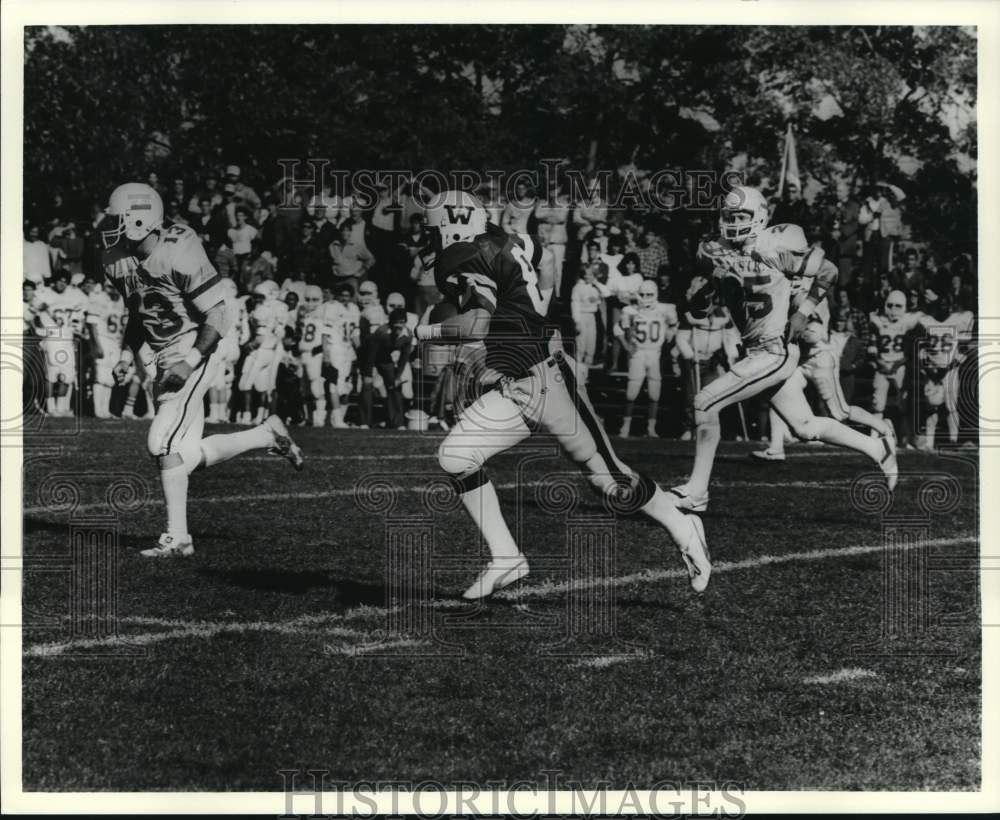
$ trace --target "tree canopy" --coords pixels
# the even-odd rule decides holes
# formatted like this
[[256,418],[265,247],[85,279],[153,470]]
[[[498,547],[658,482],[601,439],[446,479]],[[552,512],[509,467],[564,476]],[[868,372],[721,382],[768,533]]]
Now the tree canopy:
[[243,26],[178,25],[25,30],[25,197],[30,203],[59,189],[73,201],[103,200],[114,183],[150,172],[195,174],[231,161],[263,181],[278,177],[278,158],[328,157],[336,168],[423,169],[536,167],[540,157],[565,157],[578,167],[614,168],[633,159],[639,167],[725,170],[736,165],[753,174],[776,177],[787,122],[797,130],[800,168],[831,191],[838,179],[859,182],[892,181],[906,189],[916,229],[975,237],[976,41],[974,30],[954,27],[557,26],[553,25]]

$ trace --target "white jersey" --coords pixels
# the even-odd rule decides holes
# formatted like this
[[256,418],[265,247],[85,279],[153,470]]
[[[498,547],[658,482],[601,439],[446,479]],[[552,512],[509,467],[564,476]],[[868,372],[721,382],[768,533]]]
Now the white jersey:
[[571,298],[571,310],[574,321],[579,322],[581,316],[587,314],[592,315],[597,314],[603,303],[601,291],[596,284],[580,280],[573,287]]
[[[828,298],[824,297],[816,306],[809,318],[808,322],[800,337],[803,342],[813,346],[812,352],[829,349],[831,311]],[[792,283],[792,309],[797,308],[806,297],[814,281],[814,277],[801,277]]]
[[870,320],[873,329],[872,338],[876,349],[875,356],[877,368],[882,372],[891,372],[904,364],[906,352],[904,348],[904,337],[925,318],[922,313],[905,313],[899,318],[894,320],[883,314],[871,313]]
[[821,249],[809,246],[800,227],[788,223],[765,228],[749,246],[734,246],[723,239],[702,243],[698,251],[699,258],[714,265],[714,275],[720,279],[727,306],[747,346],[752,346],[776,339],[784,339],[790,310],[792,283],[797,277],[816,276],[825,257]]
[[254,338],[260,342],[260,347],[266,349],[276,349],[284,338],[288,309],[284,303],[276,299],[268,299],[263,302],[255,305],[249,316],[250,328]]
[[960,361],[960,355],[967,347],[971,339],[974,326],[974,315],[969,310],[950,314],[942,323],[924,322],[926,336],[921,351],[921,358],[924,365],[934,368],[950,368]]
[[627,306],[622,310],[621,327],[628,331],[638,350],[661,350],[665,342],[673,340],[679,322],[675,305],[657,302],[649,306]]
[[75,337],[81,335],[84,329],[88,305],[88,298],[81,290],[73,286],[68,286],[61,294],[50,288],[41,296],[40,301],[45,305],[46,309],[41,317],[44,335],[51,339],[71,340]]
[[331,331],[329,338],[329,348],[332,354],[353,355],[354,349],[354,339],[360,325],[361,316],[359,307],[352,303],[345,305],[336,301],[324,303],[320,308],[325,321]]
[[102,347],[110,347],[114,349],[121,349],[127,322],[128,312],[124,300],[120,298],[116,300],[103,290],[95,290],[88,299],[87,322],[90,326],[92,334],[97,337]]
[[323,309],[323,305],[319,305],[309,313],[303,313],[299,320],[299,337],[298,350],[303,355],[311,355],[317,352],[317,348],[322,348],[327,340],[333,333],[333,329],[328,322],[326,313]]
[[157,364],[163,368],[184,357],[193,345],[199,323],[192,316],[190,310],[203,314],[224,300],[225,294],[219,275],[208,259],[198,235],[188,226],[176,224],[162,231],[158,242],[148,257],[141,261],[116,246],[104,252],[103,263],[106,275],[119,291],[130,310],[136,310],[142,323],[145,339],[156,356]]

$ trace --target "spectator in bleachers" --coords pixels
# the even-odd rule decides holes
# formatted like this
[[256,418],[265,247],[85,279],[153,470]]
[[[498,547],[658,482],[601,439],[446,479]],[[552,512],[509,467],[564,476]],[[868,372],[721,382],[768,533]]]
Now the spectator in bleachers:
[[576,338],[575,358],[581,366],[581,382],[585,385],[588,381],[589,370],[597,360],[598,323],[605,312],[605,299],[611,294],[607,286],[596,281],[597,263],[591,263],[584,268],[582,277],[574,286],[571,297],[571,315],[575,326]]
[[207,199],[210,204],[210,209],[214,209],[217,206],[223,204],[223,194],[218,184],[218,180],[215,175],[210,173],[204,180],[202,188],[191,197],[188,203],[188,212],[194,215],[203,215],[204,213],[202,202]]
[[[586,195],[582,200],[574,205],[573,214],[573,222],[577,237],[581,241],[585,240],[592,229],[599,223],[606,223],[608,218],[608,208],[606,202],[602,196],[598,179],[592,176],[587,180]],[[602,245],[602,251],[606,249]]]
[[272,195],[265,196],[263,215],[258,229],[259,237],[259,243],[262,250],[270,252],[279,261],[285,258],[291,250],[292,240],[291,226],[287,215],[281,212],[278,202]]
[[244,183],[241,179],[241,170],[239,166],[233,165],[229,165],[226,169],[226,179],[227,185],[233,185],[234,198],[239,200],[254,213],[261,208],[261,201],[255,190]]
[[842,181],[837,184],[837,205],[833,222],[837,224],[839,248],[838,260],[839,274],[838,282],[845,287],[851,284],[855,277],[855,269],[861,250],[861,226],[859,222],[859,214],[860,206],[856,198],[852,196],[848,183]]
[[637,241],[639,248],[637,252],[639,263],[639,268],[644,278],[655,278],[659,276],[661,269],[669,265],[669,255],[666,243],[659,234],[654,231],[652,227],[644,225],[638,229]]
[[178,200],[172,200],[167,203],[166,212],[167,219],[172,223],[186,225],[190,224],[188,217],[182,210]]
[[[231,245],[231,240],[227,235],[218,245],[214,253],[209,256],[212,261],[214,266],[221,276],[230,278],[237,282],[238,287],[241,286],[240,273],[238,264]],[[249,291],[241,287],[240,294],[245,294]]]
[[501,226],[508,234],[529,234],[528,222],[535,208],[537,201],[530,187],[524,181],[518,181],[515,185],[515,195],[505,204],[501,219]]
[[854,404],[855,387],[858,370],[865,366],[867,356],[864,342],[855,335],[849,308],[845,309],[841,307],[831,310],[831,327],[830,340],[834,354],[839,362],[840,383],[847,406]]
[[51,276],[52,269],[49,248],[46,242],[40,238],[40,232],[37,225],[31,225],[28,229],[24,244],[23,257],[23,269],[24,279],[32,281],[37,285],[41,284]]
[[334,281],[338,284],[349,284],[357,292],[360,281],[366,277],[368,272],[376,262],[366,245],[357,243],[355,239],[355,232],[353,224],[348,220],[341,224],[339,238],[330,244],[328,252],[332,260],[332,268]]
[[338,231],[346,225],[351,229],[351,238],[354,244],[364,248],[369,251],[368,240],[369,227],[364,217],[364,211],[356,200],[351,206],[349,210],[349,217],[338,224]]
[[249,286],[249,265],[253,243],[257,236],[257,229],[248,223],[248,211],[242,207],[235,211],[236,222],[235,226],[231,228],[227,232],[236,262],[238,273],[236,280],[241,283],[245,292],[253,289]]
[[554,293],[557,297],[562,296],[562,285],[566,255],[566,247],[568,239],[567,226],[569,218],[570,202],[568,197],[553,179],[547,199],[539,199],[534,210],[534,216],[537,221],[539,237],[545,241],[552,252],[555,278]]
[[802,226],[808,226],[812,220],[808,205],[804,199],[799,184],[790,183],[785,186],[783,197],[776,202],[770,218],[770,224],[774,225],[785,224],[792,224]]

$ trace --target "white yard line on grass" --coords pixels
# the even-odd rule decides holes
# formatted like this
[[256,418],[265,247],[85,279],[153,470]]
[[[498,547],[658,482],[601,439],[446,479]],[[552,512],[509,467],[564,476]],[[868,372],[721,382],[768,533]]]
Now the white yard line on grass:
[[802,681],[807,684],[831,684],[848,683],[859,680],[877,678],[878,674],[871,670],[856,668],[844,668],[830,674],[826,675],[807,677]]
[[[254,493],[222,496],[192,497],[189,503],[195,508],[200,504],[219,504],[253,502],[306,500],[354,496],[357,492],[354,487],[344,488],[333,488],[321,491],[275,493]],[[816,489],[841,487],[848,490],[849,485],[844,479],[823,481],[782,481],[771,482],[749,481],[723,481],[712,483],[714,489],[771,488],[793,488]],[[543,485],[542,481],[526,482],[504,482],[493,485],[499,490],[508,490],[520,488],[532,489]],[[104,510],[108,507],[102,502],[90,502],[77,505],[74,509],[76,513]],[[48,507],[32,506],[23,508],[24,515],[35,515],[52,513]],[[392,486],[394,490],[401,493],[424,493],[426,488],[417,486]],[[144,507],[161,507],[164,503],[162,498],[155,497],[148,499]],[[582,480],[579,485],[586,494],[593,493]]]
[[[120,624],[163,627],[165,631],[150,632],[100,639],[76,639],[31,645],[24,648],[24,656],[44,658],[56,657],[70,651],[120,644],[147,645],[173,639],[192,638],[211,638],[221,634],[261,633],[265,632],[298,636],[341,637],[356,642],[354,649],[370,645],[372,652],[391,647],[392,641],[379,643],[373,639],[374,633],[342,628],[335,624],[377,617],[383,624],[394,609],[375,606],[361,606],[340,614],[311,614],[276,622],[189,622],[140,616],[120,618]],[[687,577],[683,569],[664,570],[648,570],[624,576],[608,576],[587,581],[549,582],[499,592],[495,597],[502,599],[543,598],[556,596],[565,592],[610,586],[615,587]],[[762,555],[736,562],[722,562],[713,566],[713,575],[760,568],[765,566],[832,559],[876,553],[883,549],[883,544],[871,544],[776,555]],[[935,539],[899,548],[942,547],[979,542],[975,535]],[[457,605],[453,600],[441,600],[428,603],[435,609],[452,609]],[[395,648],[403,648],[408,639],[400,638]]]

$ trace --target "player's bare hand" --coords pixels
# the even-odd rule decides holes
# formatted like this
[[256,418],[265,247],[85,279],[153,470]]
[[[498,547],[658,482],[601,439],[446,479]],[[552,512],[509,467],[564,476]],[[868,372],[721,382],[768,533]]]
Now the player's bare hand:
[[805,329],[808,323],[808,316],[797,310],[792,316],[789,323],[789,341],[796,341]]
[[120,386],[126,383],[129,377],[131,368],[131,363],[126,359],[120,359],[114,366],[112,370],[112,375],[116,384]]
[[163,392],[176,392],[182,388],[193,371],[192,365],[185,361],[181,361],[170,367],[164,375],[161,381],[160,385]]

